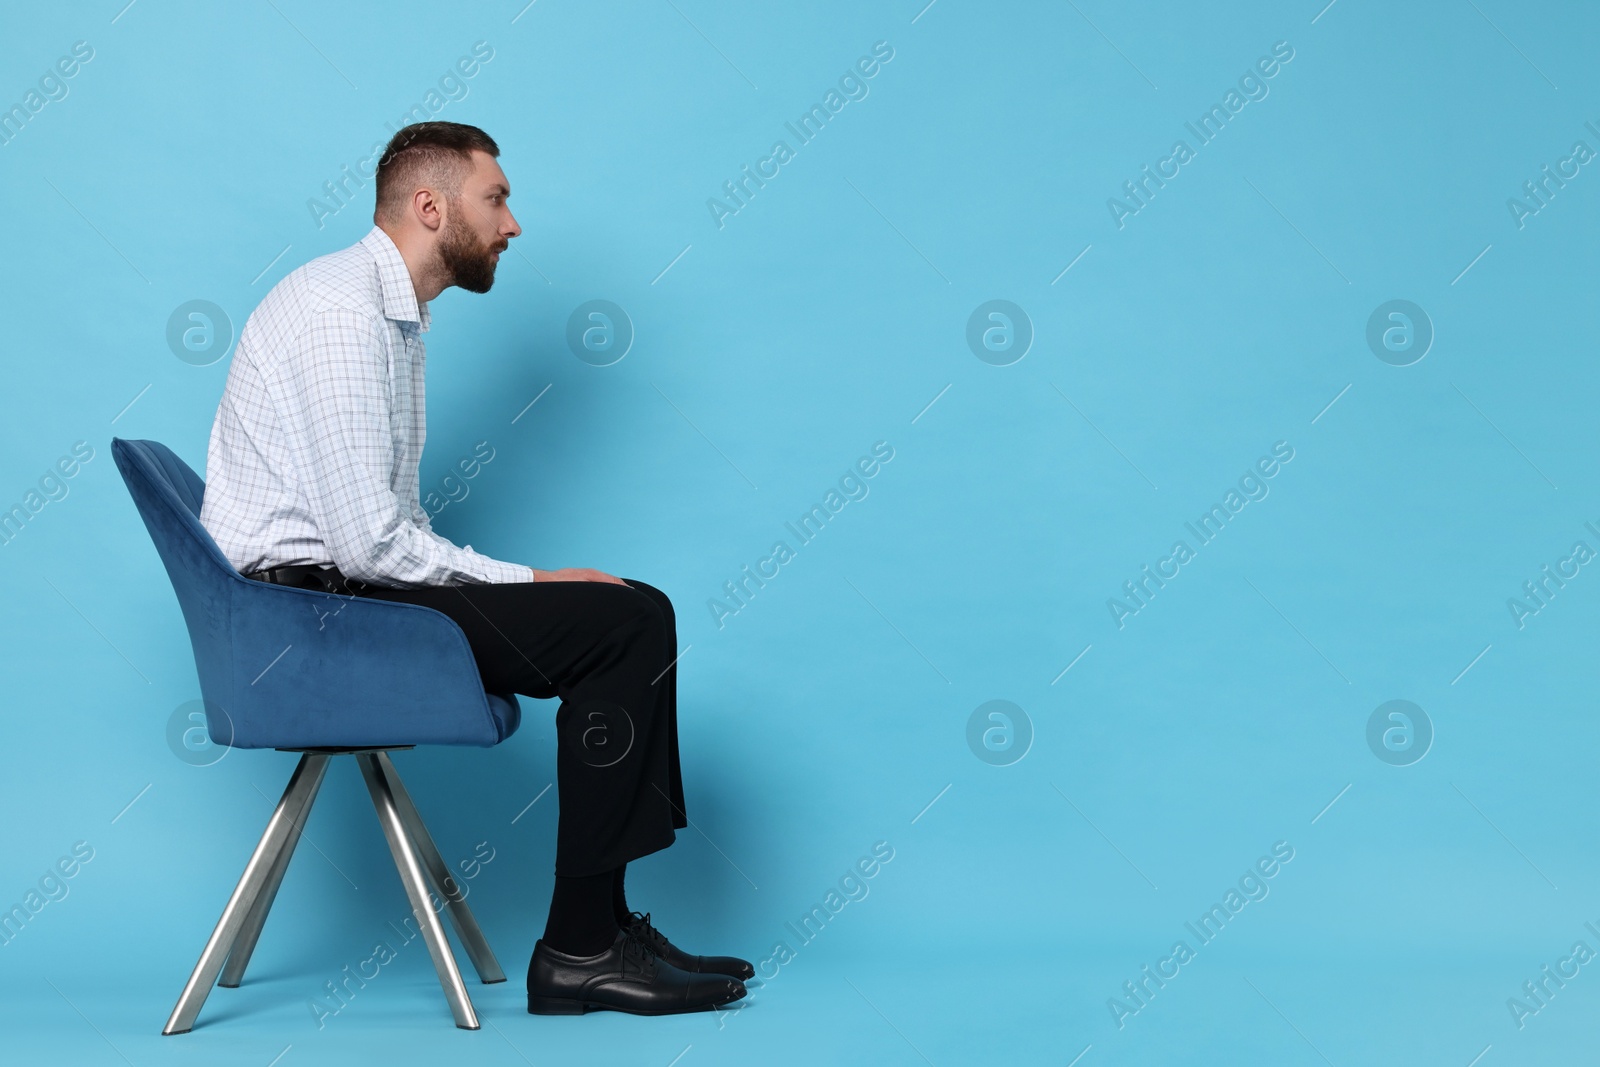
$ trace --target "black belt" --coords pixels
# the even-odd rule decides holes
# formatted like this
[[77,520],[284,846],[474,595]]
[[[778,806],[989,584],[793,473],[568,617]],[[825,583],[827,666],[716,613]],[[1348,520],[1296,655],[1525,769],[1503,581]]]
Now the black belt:
[[367,587],[367,583],[346,577],[334,567],[317,565],[285,565],[249,573],[246,577],[274,584],[303,588],[312,588],[345,595],[352,595]]

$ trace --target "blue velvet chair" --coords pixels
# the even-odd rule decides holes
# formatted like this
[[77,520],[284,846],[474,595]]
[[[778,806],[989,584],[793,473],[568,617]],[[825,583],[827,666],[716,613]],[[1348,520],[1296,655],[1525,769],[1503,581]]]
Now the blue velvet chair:
[[[244,577],[229,563],[199,520],[205,484],[181,459],[157,441],[112,439],[112,453],[171,580],[192,642],[209,735],[216,744],[301,752],[299,762],[162,1033],[188,1033],[214,984],[239,985],[332,756],[355,756],[457,1026],[474,1030],[480,1026],[437,913],[447,913],[482,982],[506,979],[398,776],[387,751],[424,744],[492,746],[512,735],[521,721],[516,695],[486,693],[464,633],[448,616],[429,608],[272,584]],[[430,897],[430,887],[440,895],[439,910]]]

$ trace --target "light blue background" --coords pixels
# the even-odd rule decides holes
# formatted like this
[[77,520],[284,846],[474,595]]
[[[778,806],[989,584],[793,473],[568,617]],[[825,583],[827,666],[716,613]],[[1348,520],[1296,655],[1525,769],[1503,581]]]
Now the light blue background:
[[[80,438],[96,456],[0,553],[8,625],[0,903],[9,908],[78,840],[94,857],[0,954],[0,1047],[7,1062],[304,1064],[344,1062],[624,1063],[1537,1064],[1590,1049],[1600,984],[1587,967],[1519,1031],[1505,1002],[1600,922],[1593,701],[1600,580],[1586,568],[1520,630],[1505,603],[1600,521],[1594,405],[1596,165],[1588,165],[1519,230],[1505,203],[1600,123],[1593,8],[1575,3],[975,4],[952,0],[755,7],[709,0],[333,8],[300,0],[234,5],[117,1],[10,7],[0,39],[0,104],[11,105],[78,39],[96,55],[0,152],[7,332],[0,503],[9,509]],[[112,435],[162,440],[200,471],[228,360],[196,368],[166,347],[167,317],[186,300],[214,300],[238,328],[279,277],[369,230],[371,187],[319,229],[306,205],[482,39],[495,56],[436,117],[480,125],[498,140],[523,230],[486,297],[451,289],[432,304],[426,491],[484,439],[497,456],[434,524],[460,544],[539,567],[592,566],[659,585],[679,607],[684,770],[693,829],[630,871],[631,896],[679,945],[759,959],[877,840],[895,859],[736,1016],[542,1018],[523,1012],[521,975],[548,903],[556,811],[553,780],[553,703],[524,700],[525,728],[498,750],[417,750],[396,759],[448,860],[494,847],[470,898],[511,980],[471,989],[485,1028],[455,1031],[424,951],[411,948],[321,1030],[305,1004],[407,912],[355,767],[336,762],[243,988],[214,991],[192,1035],[158,1033],[293,763],[289,754],[237,751],[203,769],[176,758],[163,734],[172,711],[199,695],[182,616],[108,450]],[[1279,840],[1296,849],[1269,889],[1119,1031],[1106,1002]],[[720,630],[706,605],[880,439],[896,450],[869,489]],[[1280,440],[1295,459],[1120,631],[1105,603]],[[705,204],[880,39],[895,58],[721,230]],[[1295,58],[1121,230],[1105,206],[1280,40]],[[625,307],[638,336],[625,360],[600,369],[567,350],[567,315],[595,297]],[[1366,347],[1367,316],[1392,298],[1423,306],[1437,334],[1420,363],[1391,367]],[[996,297],[1024,307],[1037,336],[1019,363],[989,366],[965,345],[968,314]],[[1437,734],[1421,762],[1391,767],[1367,748],[1367,717],[1390,698],[1420,704]],[[1036,735],[1019,763],[991,767],[967,747],[967,717],[992,698],[1020,704]]]

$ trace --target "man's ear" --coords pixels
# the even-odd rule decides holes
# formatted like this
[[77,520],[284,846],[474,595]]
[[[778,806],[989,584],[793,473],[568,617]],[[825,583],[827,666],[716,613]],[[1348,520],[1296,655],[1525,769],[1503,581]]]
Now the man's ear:
[[431,190],[424,187],[419,189],[414,193],[412,203],[413,213],[420,223],[427,228],[436,231],[442,228],[446,207],[442,199]]

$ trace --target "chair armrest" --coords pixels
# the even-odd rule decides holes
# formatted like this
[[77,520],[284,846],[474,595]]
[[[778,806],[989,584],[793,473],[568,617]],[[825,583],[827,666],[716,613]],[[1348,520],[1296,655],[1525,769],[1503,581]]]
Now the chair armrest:
[[355,597],[262,582],[231,574],[231,682],[225,695],[204,694],[228,712],[237,747],[342,747],[431,744],[494,745],[499,739],[475,660],[464,633],[447,615],[425,606]]

